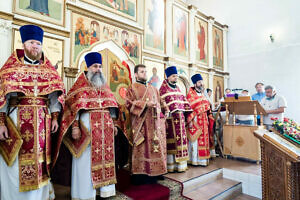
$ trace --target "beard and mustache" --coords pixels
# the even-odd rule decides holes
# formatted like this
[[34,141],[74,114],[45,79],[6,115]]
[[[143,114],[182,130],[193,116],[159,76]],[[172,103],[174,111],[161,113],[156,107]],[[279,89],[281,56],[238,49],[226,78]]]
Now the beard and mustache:
[[87,75],[87,78],[92,85],[97,88],[101,87],[102,85],[106,84],[106,81],[104,77],[102,72],[97,72],[95,73],[91,71],[88,71],[86,77]]
[[38,52],[34,50],[30,50],[26,48],[25,49],[24,47],[25,55],[32,60],[37,61],[35,60],[40,60],[42,56],[42,51]]
[[202,85],[200,86],[195,86],[196,90],[200,92],[202,92],[204,89]]

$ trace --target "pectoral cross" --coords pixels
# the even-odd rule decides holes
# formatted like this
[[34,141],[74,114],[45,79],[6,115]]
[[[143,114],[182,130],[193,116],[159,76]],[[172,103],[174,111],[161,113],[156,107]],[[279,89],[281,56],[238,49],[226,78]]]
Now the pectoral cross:
[[102,107],[102,102],[104,102],[100,99],[98,99],[97,102],[98,102],[100,107]]

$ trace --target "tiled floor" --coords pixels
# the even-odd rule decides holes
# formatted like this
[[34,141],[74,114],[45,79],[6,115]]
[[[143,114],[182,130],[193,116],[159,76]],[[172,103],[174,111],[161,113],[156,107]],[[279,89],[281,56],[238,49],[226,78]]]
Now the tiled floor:
[[167,177],[183,182],[187,181],[191,179],[202,175],[210,172],[217,169],[224,168],[242,172],[257,175],[261,175],[261,165],[257,165],[257,164],[244,161],[241,161],[229,159],[220,158],[216,158],[213,160],[211,160],[209,166],[205,167],[197,166],[189,166],[189,168],[186,172],[182,173],[170,173],[166,175]]

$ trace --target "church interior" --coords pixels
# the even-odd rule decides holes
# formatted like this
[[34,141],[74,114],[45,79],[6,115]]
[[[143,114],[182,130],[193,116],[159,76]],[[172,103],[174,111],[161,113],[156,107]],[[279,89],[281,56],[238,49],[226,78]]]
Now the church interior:
[[[283,200],[300,200],[300,123],[300,109],[296,99],[300,98],[298,78],[296,74],[300,73],[298,65],[300,48],[300,16],[298,12],[300,2],[295,0],[282,1],[194,0],[7,0],[0,2],[0,67],[4,66],[10,55],[18,49],[24,49],[21,27],[29,24],[41,27],[44,32],[42,47],[43,54],[54,66],[64,85],[66,95],[72,94],[72,88],[84,73],[91,68],[86,59],[90,52],[100,52],[102,73],[120,109],[118,113],[124,121],[124,130],[118,129],[114,141],[114,154],[116,181],[115,185],[116,189],[115,196],[101,197],[102,190],[92,198],[74,197],[71,185],[74,174],[69,171],[63,171],[66,162],[72,163],[72,156],[68,150],[70,144],[66,141],[62,142],[56,166],[61,167],[62,171],[54,167],[50,174],[60,173],[51,177],[56,200],[108,199],[113,200],[129,199],[140,200],[190,199],[201,200],[254,200],[258,199]],[[200,152],[201,145],[196,143],[208,142],[208,155],[196,163],[189,160],[183,170],[169,168],[169,157],[164,160],[168,170],[153,183],[133,184],[130,169],[134,164],[135,144],[130,144],[134,140],[136,115],[131,117],[132,110],[138,106],[134,104],[128,109],[128,95],[132,86],[138,81],[136,67],[140,63],[148,74],[144,85],[151,85],[163,101],[165,94],[161,94],[161,89],[173,74],[177,74],[176,87],[191,105],[191,112],[197,108],[189,97],[191,88],[197,88],[197,82],[201,81],[202,93],[195,92],[196,96],[202,94],[209,106],[203,127],[191,126],[190,117],[183,119],[184,138],[188,143],[189,159],[194,148]],[[7,183],[2,177],[4,166],[0,164],[0,200],[17,200],[17,198],[5,198],[3,186]],[[169,144],[170,125],[166,119],[165,141]],[[5,155],[4,141],[0,138],[0,157]],[[0,94],[0,114],[3,100],[2,96],[4,89]],[[0,70],[0,85],[5,83]],[[198,139],[192,134],[195,129],[196,136],[199,130],[200,135]],[[176,71],[169,72],[170,66],[175,66]],[[161,104],[161,110],[172,103]],[[152,114],[156,121],[159,115]],[[70,156],[64,159],[64,152]],[[199,73],[198,79],[192,79]],[[166,155],[170,153],[168,145]],[[70,107],[71,111],[78,108]],[[70,100],[67,96],[66,103]]]

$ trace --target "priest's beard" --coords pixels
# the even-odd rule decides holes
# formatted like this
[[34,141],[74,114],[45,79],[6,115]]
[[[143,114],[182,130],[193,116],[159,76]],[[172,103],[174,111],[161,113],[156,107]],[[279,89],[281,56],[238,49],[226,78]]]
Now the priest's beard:
[[87,74],[87,78],[92,85],[97,88],[98,88],[105,84],[106,82],[105,78],[104,77],[102,72],[97,72],[95,73],[91,71],[88,71]]
[[142,77],[138,77],[138,79],[137,80],[142,82],[146,82],[147,80],[146,79]]
[[202,85],[200,86],[195,86],[195,87],[198,92],[202,92],[203,90],[203,86]]
[[38,52],[34,50],[31,50],[25,47],[24,46],[25,55],[32,60],[37,61],[35,60],[40,60],[42,55],[42,51]]

